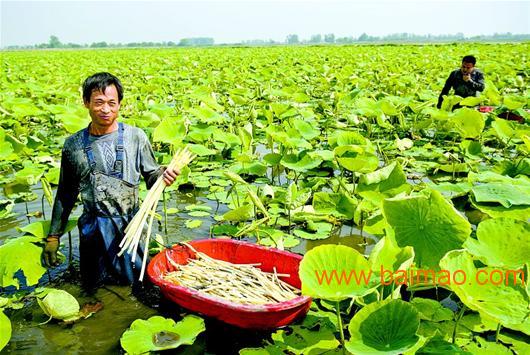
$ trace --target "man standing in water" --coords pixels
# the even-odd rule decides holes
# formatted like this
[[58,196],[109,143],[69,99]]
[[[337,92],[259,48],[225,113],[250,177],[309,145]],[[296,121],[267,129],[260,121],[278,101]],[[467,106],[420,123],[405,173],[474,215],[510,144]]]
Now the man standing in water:
[[448,94],[452,87],[454,90],[455,94],[464,98],[471,96],[477,96],[477,93],[483,91],[485,87],[483,74],[480,70],[475,68],[476,60],[475,56],[467,55],[462,60],[461,68],[453,71],[451,73],[446,81],[438,100],[437,108],[441,108],[443,100],[443,96]]
[[156,163],[152,148],[145,133],[139,129],[117,121],[123,94],[123,88],[118,78],[106,72],[101,72],[88,77],[83,84],[83,100],[91,118],[89,126],[66,139],[62,152],[60,180],[53,208],[51,225],[44,249],[44,259],[47,266],[58,266],[57,252],[60,237],[64,232],[69,216],[80,193],[83,205],[83,212],[78,221],[80,244],[80,269],[82,283],[85,289],[91,291],[106,282],[112,282],[122,284],[132,283],[138,276],[141,266],[142,255],[137,256],[135,266],[131,262],[131,257],[126,254],[121,257],[117,256],[125,228],[138,209],[138,186],[142,175],[149,189],[162,174],[166,184],[171,186],[179,172],[161,168]]

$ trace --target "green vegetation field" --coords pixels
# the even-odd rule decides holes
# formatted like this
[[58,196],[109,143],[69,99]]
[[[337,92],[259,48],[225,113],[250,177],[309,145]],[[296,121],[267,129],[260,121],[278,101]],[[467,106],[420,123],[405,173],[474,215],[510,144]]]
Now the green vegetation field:
[[[67,136],[87,126],[89,118],[82,104],[80,86],[87,75],[106,70],[121,78],[125,91],[120,121],[146,130],[161,164],[167,163],[175,150],[186,145],[199,157],[182,174],[177,185],[166,190],[166,203],[159,206],[159,240],[166,244],[186,239],[232,237],[306,254],[300,269],[302,292],[316,299],[308,316],[288,328],[262,334],[262,338],[240,354],[311,354],[348,352],[391,354],[440,351],[480,354],[530,354],[530,289],[528,281],[530,260],[530,95],[529,43],[521,44],[410,45],[232,48],[33,51],[1,52],[3,74],[0,79],[0,217],[0,348],[17,350],[7,342],[17,333],[20,339],[46,317],[19,315],[41,312],[33,300],[50,279],[40,262],[41,243],[48,227],[53,193],[58,180],[61,147]],[[437,98],[448,75],[466,54],[473,54],[486,78],[486,89],[479,98],[447,97],[441,110],[436,109]],[[314,270],[372,270],[373,279],[365,285],[318,282]],[[62,352],[95,350],[54,339],[39,343]],[[396,271],[432,270],[432,276],[416,284]],[[82,332],[83,320],[66,329],[53,320],[54,334]],[[127,352],[139,352],[138,342],[120,343]],[[121,333],[126,331],[130,321],[109,342],[117,351]],[[523,119],[512,121],[497,117],[507,112]],[[492,112],[481,113],[476,106],[493,106]],[[61,251],[71,256],[66,236]],[[201,331],[188,326],[192,338]],[[450,110],[458,102],[464,108]]]

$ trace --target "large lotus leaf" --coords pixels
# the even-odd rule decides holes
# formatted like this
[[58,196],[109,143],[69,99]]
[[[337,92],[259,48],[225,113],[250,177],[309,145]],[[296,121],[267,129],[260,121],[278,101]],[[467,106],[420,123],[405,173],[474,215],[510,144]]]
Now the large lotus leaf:
[[402,186],[407,184],[407,180],[405,175],[399,162],[395,161],[390,164],[380,169],[373,172],[361,175],[356,191],[361,194],[364,191],[377,191],[384,192],[400,188]]
[[463,138],[475,138],[479,136],[483,130],[485,125],[485,121],[483,115],[479,112],[475,110],[467,108],[462,108],[455,112],[451,119],[457,130]]
[[182,140],[186,134],[186,128],[183,120],[180,120],[173,117],[169,117],[162,120],[158,126],[154,129],[153,136],[153,142],[160,142],[172,144],[174,145],[182,141]]
[[298,355],[307,354],[321,354],[327,351],[333,350],[338,347],[339,343],[334,334],[332,329],[328,326],[322,327],[317,331],[312,330],[299,326],[293,326],[292,331],[280,330],[277,331],[271,335],[274,345],[284,350],[278,354],[294,354]]
[[460,354],[466,354],[471,355],[471,353],[463,350],[459,348],[456,344],[451,343],[447,341],[440,335],[436,335],[428,340],[425,345],[420,348],[416,353],[418,355],[423,355],[434,354],[441,355],[445,354],[449,355]]
[[461,182],[457,183],[443,182],[438,184],[428,181],[427,186],[433,190],[439,191],[445,198],[452,199],[458,197],[464,196],[468,194],[473,185],[468,182]]
[[15,174],[15,181],[23,185],[33,185],[39,182],[39,180],[44,172],[44,168],[37,165],[31,164],[25,164],[25,167],[21,170],[17,171]]
[[462,347],[464,350],[468,351],[472,354],[482,354],[509,355],[513,355],[513,353],[509,348],[505,346],[501,343],[497,343],[494,341],[488,341],[480,337],[475,337],[474,342],[470,342]]
[[331,147],[349,145],[358,145],[362,146],[367,145],[371,146],[371,142],[367,139],[361,134],[357,132],[347,131],[335,131],[329,138],[329,143]]
[[505,273],[501,276],[507,278],[498,284],[499,276],[495,276],[504,271],[497,268],[476,268],[471,254],[464,250],[455,250],[449,252],[440,262],[440,267],[453,275],[459,270],[458,274],[465,274],[465,282],[460,285],[453,282],[449,286],[467,307],[480,313],[483,319],[492,319],[508,328],[521,331],[530,335],[530,301],[527,291],[521,284],[521,280],[510,276]]
[[314,222],[310,220],[307,223],[307,231],[302,230],[298,229],[294,230],[294,235],[301,238],[311,240],[324,239],[328,238],[332,229],[333,225],[329,223],[323,222]]
[[307,122],[299,119],[295,119],[294,121],[293,119],[293,125],[299,133],[304,139],[310,140],[319,136],[320,135],[320,131]]
[[490,204],[482,204],[478,203],[471,197],[471,202],[473,206],[482,212],[493,218],[510,218],[519,220],[523,221],[527,221],[530,214],[530,206],[511,206],[510,208],[506,208],[500,205],[493,206]]
[[448,251],[460,248],[471,232],[471,227],[468,221],[458,213],[454,207],[437,191],[424,190],[421,194],[410,196],[386,199],[383,204],[383,211],[385,217],[395,233],[395,239],[399,247],[410,246],[414,248],[416,264],[421,268],[439,269],[439,261]]
[[204,156],[213,155],[217,154],[217,151],[213,149],[210,149],[205,146],[201,144],[190,144],[186,147],[188,147],[189,151],[199,156]]
[[227,221],[236,222],[245,221],[251,219],[254,215],[254,206],[251,204],[245,204],[233,210],[229,211],[223,215],[223,220]]
[[464,247],[473,255],[478,258],[485,264],[491,267],[497,267],[513,269],[521,269],[526,263],[530,263],[530,223],[507,218],[487,219],[479,224],[477,230],[477,239],[469,239],[464,243]]
[[283,157],[280,162],[281,165],[289,169],[299,172],[304,172],[313,169],[317,167],[321,164],[323,160],[317,157],[313,159],[310,155],[306,154],[301,157],[293,154],[288,154]]
[[349,330],[351,337],[345,344],[346,349],[354,354],[401,354],[414,348],[419,342],[420,338],[417,334],[420,323],[419,313],[413,306],[406,302],[399,300],[388,300],[369,304],[356,313],[349,323]]
[[503,104],[510,110],[516,110],[525,106],[527,100],[523,97],[511,96],[504,96],[503,100]]
[[499,202],[504,208],[509,208],[513,205],[530,205],[530,183],[522,183],[518,184],[516,183],[518,179],[513,179],[513,184],[508,185],[504,182],[491,182],[475,185],[472,189],[476,202]]
[[460,101],[459,105],[460,104],[462,106],[475,106],[479,105],[483,100],[484,102],[484,98],[480,97],[469,96]]
[[0,351],[6,346],[10,339],[11,338],[12,330],[10,319],[6,316],[2,310],[0,308]]
[[55,115],[55,119],[61,122],[63,126],[68,133],[72,134],[78,131],[87,127],[90,122],[90,118],[86,114],[81,116],[77,114],[73,113],[64,113]]
[[153,351],[157,351],[169,349],[174,349],[182,345],[189,345],[193,344],[197,336],[206,329],[204,321],[202,318],[192,315],[188,315],[177,323],[172,319],[165,318],[160,316],[154,316],[146,320],[138,319],[133,322],[128,330],[124,332],[120,340],[121,347],[128,353],[133,354],[141,354]]
[[299,275],[302,282],[302,294],[317,298],[320,298],[332,301],[339,301],[347,298],[363,296],[371,292],[378,284],[376,278],[372,273],[370,263],[356,249],[341,245],[322,245],[310,250],[305,254],[300,264]]
[[305,205],[306,201],[310,198],[311,194],[311,190],[308,188],[298,189],[298,188],[295,182],[292,182],[287,189],[285,199],[285,203],[288,208],[292,210]]
[[42,248],[32,243],[39,241],[34,237],[28,236],[24,236],[9,240],[4,244],[0,246],[0,287],[14,286],[18,288],[19,284],[18,280],[14,274],[21,269],[24,274],[27,285],[33,285],[37,283],[46,270],[41,264],[41,260]]
[[330,214],[337,217],[342,217],[348,219],[352,219],[357,205],[357,200],[353,197],[348,196],[343,193],[338,193],[318,192],[313,195],[312,205],[316,212]]
[[352,172],[365,173],[373,171],[377,168],[379,161],[376,154],[372,150],[362,146],[350,145],[340,146],[334,149],[334,153],[339,164],[344,168]]
[[414,249],[409,246],[402,248],[398,247],[391,237],[385,236],[379,240],[370,253],[369,260],[372,265],[372,270],[380,275],[382,271],[389,271],[393,273],[398,270],[407,270],[412,264],[414,257]]
[[78,301],[71,294],[66,291],[58,289],[46,289],[43,298],[37,297],[38,303],[45,314],[53,318],[61,320],[68,320],[77,318],[80,308]]
[[512,350],[517,354],[530,354],[530,343],[527,338],[521,335],[513,334],[504,334],[500,333],[498,337],[499,341],[505,344],[509,344]]
[[443,306],[435,300],[417,297],[414,297],[410,303],[416,308],[420,315],[420,319],[434,322],[449,321],[453,319],[453,313],[450,309]]
[[[41,238],[45,238],[48,234],[50,228],[51,222],[49,221],[37,221],[18,229],[26,234],[30,234],[36,237]],[[69,219],[63,233],[67,233],[74,229],[77,224],[77,219]]]

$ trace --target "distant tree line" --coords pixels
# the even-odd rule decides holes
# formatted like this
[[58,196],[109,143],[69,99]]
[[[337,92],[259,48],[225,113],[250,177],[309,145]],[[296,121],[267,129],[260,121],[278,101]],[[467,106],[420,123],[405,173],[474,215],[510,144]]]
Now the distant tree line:
[[421,43],[446,42],[481,42],[490,41],[494,42],[515,41],[526,41],[530,40],[530,34],[513,34],[509,33],[495,33],[492,35],[482,35],[466,37],[463,33],[434,35],[430,34],[426,35],[418,35],[410,33],[396,33],[383,36],[373,36],[363,33],[358,37],[349,36],[347,37],[335,37],[334,33],[326,34],[318,34],[312,35],[308,40],[300,40],[297,34],[288,34],[285,41],[286,44],[328,44],[335,43],[339,44],[358,43]]
[[[246,45],[257,46],[278,45],[287,44],[291,45],[304,44],[308,45],[317,44],[334,44],[385,43],[424,43],[467,42],[513,42],[530,41],[530,34],[513,34],[509,32],[507,33],[495,33],[491,35],[482,35],[466,37],[463,33],[434,35],[418,35],[410,33],[396,33],[383,36],[373,36],[363,33],[358,37],[349,36],[345,37],[336,37],[333,33],[325,34],[314,34],[308,39],[300,39],[297,34],[288,34],[284,42],[259,39],[242,41],[239,43],[230,45]],[[62,43],[57,36],[52,35],[47,43],[23,46],[8,46],[7,49],[49,49],[72,48],[115,48],[138,47],[178,47],[211,46],[215,45],[214,39],[209,37],[182,38],[178,43],[173,41],[161,42],[138,42],[120,43],[94,42],[90,44]]]
[[214,39],[209,37],[187,38],[181,39],[178,43],[170,41],[164,42],[140,42],[118,43],[108,43],[104,41],[98,42],[94,42],[90,44],[62,43],[57,36],[52,35],[47,43],[43,43],[34,45],[20,46],[8,46],[7,49],[51,49],[74,48],[109,48],[154,47],[178,47],[201,46],[210,46],[214,45]]

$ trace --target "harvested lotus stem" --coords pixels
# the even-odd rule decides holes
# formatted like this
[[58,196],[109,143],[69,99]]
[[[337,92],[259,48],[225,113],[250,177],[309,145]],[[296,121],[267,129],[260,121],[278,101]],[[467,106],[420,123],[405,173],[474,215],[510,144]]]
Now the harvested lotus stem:
[[164,279],[177,285],[187,287],[207,295],[221,298],[235,303],[251,305],[262,305],[287,301],[299,296],[300,290],[279,279],[279,277],[289,277],[289,275],[277,273],[275,267],[272,273],[265,272],[256,267],[261,264],[236,264],[212,258],[205,254],[197,251],[190,245],[186,243],[181,243],[195,252],[195,259],[188,259],[188,263],[184,265],[177,264],[168,256],[168,260],[177,270],[163,274]]
[[[125,235],[120,244],[121,249],[118,255],[120,256],[126,251],[133,256],[130,261],[135,262],[137,251],[147,219],[150,218],[147,227],[147,232],[144,237],[144,253],[142,262],[142,266],[139,279],[143,280],[148,252],[148,247],[153,221],[160,198],[166,186],[162,174],[149,191],[139,210],[125,229]],[[196,157],[185,148],[177,151],[166,169],[181,169],[192,161]]]

